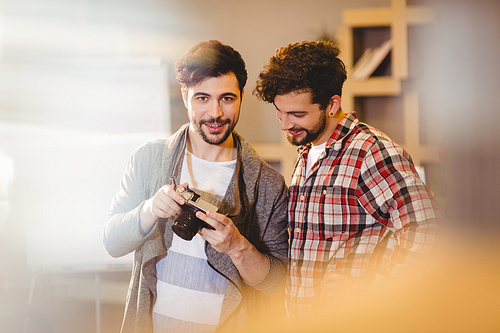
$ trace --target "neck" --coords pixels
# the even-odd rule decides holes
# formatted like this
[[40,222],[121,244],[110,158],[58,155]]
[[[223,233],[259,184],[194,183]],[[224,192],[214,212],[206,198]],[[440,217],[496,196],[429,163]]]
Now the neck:
[[198,134],[190,127],[188,132],[187,143],[187,148],[191,153],[200,158],[208,161],[215,162],[221,162],[234,160],[236,157],[236,149],[234,145],[234,141],[232,133],[221,145],[210,144],[204,141],[202,137]]
[[334,117],[330,117],[327,115],[326,123],[324,131],[322,133],[312,144],[314,146],[320,145],[326,142],[331,136],[335,130],[340,121],[345,117],[345,114],[341,111],[343,110],[339,110],[335,115]]

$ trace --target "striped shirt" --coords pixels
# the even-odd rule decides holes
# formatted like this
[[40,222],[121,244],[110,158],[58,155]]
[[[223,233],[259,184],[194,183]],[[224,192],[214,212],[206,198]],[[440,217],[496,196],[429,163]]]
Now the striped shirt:
[[326,144],[326,148],[306,177],[305,170],[310,145],[300,147],[290,187],[289,210],[289,225],[291,233],[289,260],[289,275],[286,291],[287,312],[293,317],[311,307],[319,293],[321,280],[328,273],[333,272],[346,274],[355,277],[363,277],[374,274],[380,275],[393,274],[396,268],[407,263],[419,253],[427,253],[433,243],[436,221],[439,216],[437,205],[431,194],[419,177],[408,153],[383,133],[359,121],[354,114],[347,114],[340,122]]
[[227,279],[209,266],[204,250],[205,240],[198,234],[190,241],[186,241],[175,235],[166,257],[157,263],[157,293],[158,297],[153,309],[154,332],[187,332],[191,333],[198,332],[202,333],[214,332],[219,322],[220,314],[227,284]]
[[[186,241],[174,234],[171,246],[166,257],[157,262],[157,300],[153,308],[153,324],[155,333],[167,332],[172,333],[210,333],[215,332],[220,320],[221,311],[228,280],[209,265],[205,251],[205,240],[197,233],[191,241]],[[212,162],[201,159],[186,150],[181,171],[180,179],[181,183],[187,182],[192,190],[199,194],[205,200],[217,206],[222,199],[233,175],[236,164],[236,160],[224,162]]]

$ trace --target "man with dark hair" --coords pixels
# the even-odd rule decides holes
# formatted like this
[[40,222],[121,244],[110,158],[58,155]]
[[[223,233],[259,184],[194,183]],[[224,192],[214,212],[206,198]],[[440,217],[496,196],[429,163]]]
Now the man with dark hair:
[[275,106],[278,119],[290,142],[298,147],[298,156],[290,187],[288,219],[290,232],[289,276],[286,286],[286,306],[291,318],[297,318],[326,299],[333,299],[348,289],[353,289],[372,284],[382,276],[393,276],[396,270],[414,260],[417,255],[428,252],[433,242],[437,220],[440,214],[433,196],[419,177],[409,154],[382,132],[359,121],[354,113],[344,113],[341,108],[342,86],[347,76],[345,66],[339,58],[339,50],[331,41],[293,43],[278,50],[259,76],[255,90],[257,97]]
[[198,44],[175,64],[177,78],[181,85],[182,95],[190,121],[167,139],[147,143],[136,150],[130,160],[123,178],[120,191],[116,194],[106,220],[104,242],[107,252],[116,257],[135,251],[134,265],[121,332],[236,332],[246,325],[252,310],[265,311],[264,296],[279,290],[285,280],[288,243],[286,208],[288,191],[282,176],[262,160],[245,140],[233,130],[238,120],[247,74],[244,62],[239,53],[230,47],[214,40]]

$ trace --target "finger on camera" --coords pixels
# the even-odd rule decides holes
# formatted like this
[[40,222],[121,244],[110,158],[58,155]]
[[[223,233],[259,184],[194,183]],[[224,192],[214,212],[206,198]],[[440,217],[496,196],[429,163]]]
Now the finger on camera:
[[166,205],[163,209],[157,208],[157,213],[159,217],[164,218],[168,218],[175,217],[179,215],[181,211],[181,208],[178,206],[174,208],[167,206]]
[[184,187],[182,188],[187,189],[189,187],[189,183],[187,182],[185,182],[179,185],[175,185],[177,186],[175,187],[172,185],[167,185],[163,186],[166,187],[170,188],[175,192],[176,189],[180,187]]
[[201,211],[197,211],[199,212],[196,212],[196,217],[205,222],[209,225],[214,228],[216,228],[217,222],[214,221],[213,217],[210,216],[210,211],[205,212]]
[[[153,202],[153,207],[155,207],[162,211],[167,211],[172,210],[176,212],[180,213],[181,209],[181,206],[176,202],[174,198],[172,198],[166,194],[164,193],[162,194],[157,196]],[[160,217],[164,217],[166,216],[162,216]]]
[[163,192],[170,198],[180,205],[182,205],[185,203],[183,198],[173,189],[171,185],[166,185],[162,187]]
[[207,211],[204,215],[209,219],[207,220],[203,220],[212,226],[212,227],[217,228],[217,226],[228,226],[232,221],[226,217],[226,215],[211,211]]
[[223,225],[228,225],[226,224],[231,223],[231,221],[226,215],[215,212],[209,211],[208,210],[207,215],[212,218],[218,222]]

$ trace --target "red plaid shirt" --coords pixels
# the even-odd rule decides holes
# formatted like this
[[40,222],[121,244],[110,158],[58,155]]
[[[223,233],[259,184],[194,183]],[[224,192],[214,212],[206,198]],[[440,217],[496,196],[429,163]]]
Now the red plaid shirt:
[[325,150],[306,176],[305,171],[309,146],[298,147],[299,154],[290,186],[289,213],[290,232],[289,275],[287,286],[287,309],[292,316],[313,304],[314,297],[319,295],[321,279],[329,272],[343,273],[355,277],[365,277],[369,275],[392,274],[396,267],[406,263],[417,254],[428,251],[433,242],[436,223],[439,213],[435,200],[419,177],[408,153],[383,133],[358,121],[354,114],[348,114],[340,122],[326,144]]

